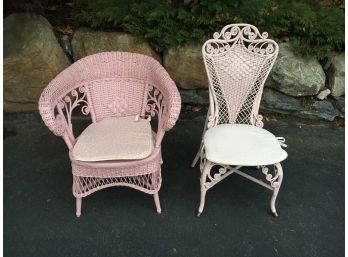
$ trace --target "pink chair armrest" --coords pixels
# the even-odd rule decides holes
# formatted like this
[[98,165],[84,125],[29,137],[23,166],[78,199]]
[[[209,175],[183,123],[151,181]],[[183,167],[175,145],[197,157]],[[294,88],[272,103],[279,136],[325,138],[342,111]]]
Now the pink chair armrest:
[[54,111],[56,99],[52,99],[52,98],[49,91],[49,87],[47,87],[43,92],[39,100],[39,111],[42,118],[45,124],[55,135],[59,136],[63,136],[66,130],[66,123],[65,118],[60,115],[55,115]]
[[162,128],[164,131],[168,131],[175,125],[180,113],[181,109],[181,99],[180,94],[174,82],[170,77],[166,70],[158,63],[157,69],[157,73],[156,71],[157,76],[154,80],[156,84],[157,89],[161,92],[164,98],[164,107],[165,107],[162,119]]

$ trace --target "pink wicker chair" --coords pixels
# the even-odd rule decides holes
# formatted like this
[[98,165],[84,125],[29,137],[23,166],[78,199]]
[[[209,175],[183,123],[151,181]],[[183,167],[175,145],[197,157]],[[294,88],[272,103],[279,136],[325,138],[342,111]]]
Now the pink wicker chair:
[[[203,212],[206,192],[220,181],[230,175],[236,173],[261,185],[273,191],[273,195],[271,199],[271,211],[276,215],[275,201],[283,178],[281,163],[288,155],[280,146],[286,146],[283,138],[277,138],[269,132],[263,129],[262,117],[258,112],[264,83],[274,63],[278,53],[278,46],[276,42],[267,38],[267,33],[260,34],[256,27],[248,24],[232,24],[224,27],[220,33],[214,33],[214,38],[206,41],[202,48],[203,57],[210,84],[209,90],[210,105],[200,148],[192,164],[193,168],[200,157],[201,181],[201,197],[198,216]],[[244,166],[255,166],[261,169],[261,174],[265,175],[266,181],[261,181],[240,170]],[[268,165],[274,165],[274,173],[269,172]],[[221,167],[215,171],[211,170],[215,166]]]
[[[113,186],[127,186],[153,195],[157,212],[161,214],[161,210],[158,192],[161,186],[161,142],[165,132],[171,129],[177,121],[180,112],[181,104],[180,96],[175,84],[161,65],[153,58],[140,54],[121,52],[106,52],[88,56],[74,63],[52,80],[44,90],[39,101],[39,110],[45,124],[54,134],[63,138],[68,148],[72,167],[73,183],[72,190],[76,200],[76,216],[80,217],[81,213],[82,198],[101,189]],[[142,127],[133,133],[134,140],[142,140],[143,129],[150,123],[145,120],[157,115],[157,128],[156,133],[151,131],[152,145],[143,143],[149,152],[145,155],[141,153],[134,157],[128,155],[139,150],[136,145],[131,145],[132,139],[124,142],[126,147],[131,147],[130,152],[126,153],[121,160],[115,159],[104,159],[114,150],[94,149],[103,146],[97,141],[93,142],[93,136],[84,134],[89,128],[89,133],[101,129],[99,125],[116,124],[116,128],[111,128],[112,134],[109,145],[107,141],[106,148],[117,143],[112,142],[114,136],[121,140],[124,133],[128,133],[129,124],[133,127],[138,127],[132,123],[141,120]],[[90,115],[92,123],[77,139],[74,135],[72,124],[72,111],[77,108],[85,115]],[[104,158],[99,161],[92,159],[85,161],[75,157],[74,148],[80,143],[79,155],[86,156],[92,152],[103,152]],[[123,149],[121,145],[116,151],[122,154],[129,149]],[[92,141],[81,143],[82,137],[87,137]],[[95,138],[103,139],[103,129],[102,134]],[[131,117],[122,119],[121,117]]]

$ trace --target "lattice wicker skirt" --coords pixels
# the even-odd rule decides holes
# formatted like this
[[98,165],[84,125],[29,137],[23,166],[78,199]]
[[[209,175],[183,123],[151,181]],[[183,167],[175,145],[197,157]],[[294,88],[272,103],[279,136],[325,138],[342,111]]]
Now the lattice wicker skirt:
[[93,167],[89,167],[84,165],[80,165],[76,162],[72,161],[73,185],[73,195],[76,197],[84,197],[101,189],[113,186],[127,186],[149,194],[154,194],[158,192],[161,186],[162,179],[161,178],[161,168],[162,160],[160,151],[147,160],[143,160],[131,167],[127,165],[123,167],[119,165],[116,167]]

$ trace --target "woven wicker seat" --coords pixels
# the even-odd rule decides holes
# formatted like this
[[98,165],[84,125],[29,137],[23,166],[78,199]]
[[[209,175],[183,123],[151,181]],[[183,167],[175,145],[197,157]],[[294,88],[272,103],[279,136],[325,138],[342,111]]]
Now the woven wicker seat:
[[[200,158],[201,180],[201,196],[198,215],[202,213],[205,203],[206,192],[220,181],[230,175],[236,173],[261,185],[273,191],[270,205],[273,213],[277,215],[275,203],[283,178],[283,172],[280,163],[287,157],[287,153],[280,147],[284,145],[284,138],[276,138],[272,133],[260,128],[263,126],[262,117],[258,112],[263,89],[265,81],[274,63],[278,53],[278,46],[276,42],[268,38],[267,32],[261,34],[255,26],[248,24],[231,24],[226,26],[219,32],[214,33],[214,38],[205,42],[202,48],[203,57],[209,81],[209,95],[210,103],[200,148],[191,166],[194,166]],[[260,174],[266,176],[263,181],[240,170],[241,166],[255,166],[261,170]],[[271,173],[267,165],[272,165],[274,171]]]
[[[72,163],[73,185],[73,194],[76,199],[76,215],[81,216],[82,198],[103,188],[114,186],[127,186],[153,195],[157,212],[161,212],[158,192],[161,186],[161,143],[165,132],[170,130],[175,124],[180,112],[181,104],[180,96],[175,84],[161,65],[153,58],[140,54],[121,52],[106,52],[88,56],[79,60],[63,71],[44,89],[39,101],[39,108],[42,118],[46,125],[54,134],[63,138],[69,149],[70,159]],[[85,115],[89,115],[93,123],[82,133],[81,138],[76,138],[73,132],[72,115],[73,110],[79,110]],[[153,128],[154,132],[154,137],[147,121],[139,117],[156,117],[157,128]],[[113,130],[119,132],[117,136],[111,135]]]

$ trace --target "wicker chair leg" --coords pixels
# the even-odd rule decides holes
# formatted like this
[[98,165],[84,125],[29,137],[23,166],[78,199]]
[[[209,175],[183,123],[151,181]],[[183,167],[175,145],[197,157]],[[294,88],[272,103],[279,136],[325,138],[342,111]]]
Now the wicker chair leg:
[[79,217],[81,216],[81,210],[82,202],[82,198],[80,197],[76,197],[76,216]]
[[153,195],[154,199],[157,213],[160,214],[161,214],[161,208],[160,204],[159,195],[160,194],[156,193]]

